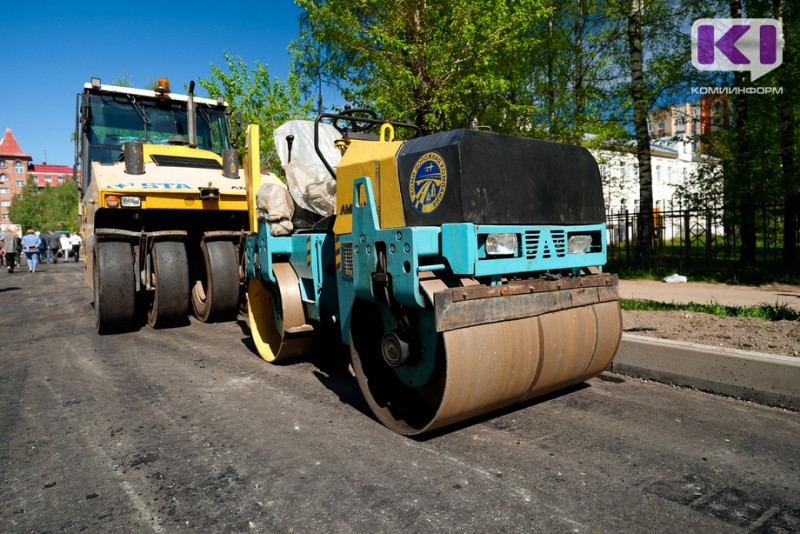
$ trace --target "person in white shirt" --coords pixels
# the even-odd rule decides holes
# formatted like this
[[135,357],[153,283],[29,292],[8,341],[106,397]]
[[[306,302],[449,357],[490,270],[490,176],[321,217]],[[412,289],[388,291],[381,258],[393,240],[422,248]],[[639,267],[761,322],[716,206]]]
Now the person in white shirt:
[[74,262],[78,262],[80,248],[82,240],[79,234],[75,233],[69,239],[71,245],[72,253],[74,258]]
[[63,255],[64,263],[68,260],[69,251],[70,251],[72,247],[69,236],[66,234],[62,234],[59,240],[60,244],[60,248]]

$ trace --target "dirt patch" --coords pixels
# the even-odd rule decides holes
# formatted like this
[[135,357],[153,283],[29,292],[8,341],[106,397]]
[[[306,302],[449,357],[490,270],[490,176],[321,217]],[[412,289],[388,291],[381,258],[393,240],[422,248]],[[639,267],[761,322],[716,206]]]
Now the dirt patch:
[[627,333],[736,349],[780,355],[800,357],[800,321],[780,321],[770,322],[755,318],[739,317],[720,317],[708,314],[682,311],[623,311],[623,330]]

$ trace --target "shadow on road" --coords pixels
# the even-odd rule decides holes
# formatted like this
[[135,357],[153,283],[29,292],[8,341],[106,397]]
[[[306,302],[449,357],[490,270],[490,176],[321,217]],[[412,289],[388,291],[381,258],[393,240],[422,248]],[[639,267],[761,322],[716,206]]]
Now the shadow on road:
[[[312,373],[322,385],[337,395],[340,401],[349,405],[365,415],[376,420],[359,390],[356,380],[351,374],[349,368],[350,361],[347,347],[338,343],[333,342],[314,354],[298,359],[275,365],[290,365],[302,362],[307,362],[318,368]],[[252,338],[252,332],[246,320],[240,318],[236,321],[243,334],[241,342],[255,359],[261,359]]]

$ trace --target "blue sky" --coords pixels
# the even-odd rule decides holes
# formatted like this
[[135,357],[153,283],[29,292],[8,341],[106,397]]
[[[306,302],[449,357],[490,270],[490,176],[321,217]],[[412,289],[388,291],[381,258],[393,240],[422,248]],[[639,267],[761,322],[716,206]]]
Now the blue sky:
[[[100,77],[106,84],[126,73],[136,87],[144,87],[157,77],[168,76],[174,91],[182,90],[192,80],[210,77],[210,63],[225,66],[224,51],[241,56],[251,69],[258,60],[268,65],[271,76],[286,80],[289,64],[288,45],[297,35],[299,9],[291,0],[206,2],[132,2],[22,2],[18,0],[4,4],[3,14],[5,30],[0,51],[5,76],[0,86],[0,135],[9,126],[23,150],[32,156],[34,162],[54,164],[72,165],[74,149],[69,135],[74,131],[76,95],[93,76]],[[205,91],[198,87],[198,95],[205,96]]]

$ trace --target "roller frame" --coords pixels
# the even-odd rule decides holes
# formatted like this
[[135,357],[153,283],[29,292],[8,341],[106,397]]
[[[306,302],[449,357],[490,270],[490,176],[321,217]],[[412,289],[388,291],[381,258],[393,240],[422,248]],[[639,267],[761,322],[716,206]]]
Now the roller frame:
[[[578,270],[604,264],[606,260],[605,239],[597,244],[598,251],[581,254],[566,254],[566,236],[581,233],[605,235],[605,224],[555,227],[483,225],[479,227],[470,223],[448,224],[437,227],[409,227],[381,229],[371,182],[367,177],[354,180],[353,219],[353,236],[354,287],[357,296],[363,299],[376,299],[372,292],[372,275],[377,269],[377,251],[381,245],[387,249],[387,272],[391,276],[395,298],[403,305],[425,308],[425,301],[420,291],[420,273],[441,271],[468,277],[493,277],[497,279],[515,274],[569,269]],[[536,244],[521,243],[515,257],[487,258],[481,242],[489,233],[516,233],[525,243],[529,235],[536,234]],[[555,244],[554,235],[563,236],[560,245]]]

